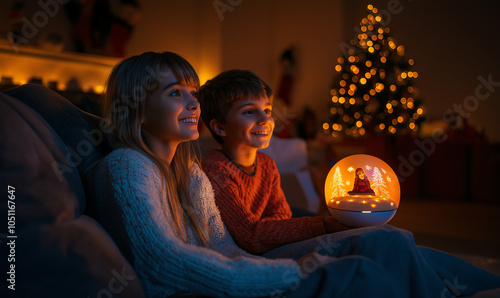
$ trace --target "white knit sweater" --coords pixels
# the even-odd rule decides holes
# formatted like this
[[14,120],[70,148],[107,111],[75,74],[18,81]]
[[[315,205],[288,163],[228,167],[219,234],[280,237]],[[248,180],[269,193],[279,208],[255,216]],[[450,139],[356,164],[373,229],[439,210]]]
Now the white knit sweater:
[[250,297],[268,296],[281,293],[294,286],[301,278],[300,268],[295,261],[286,259],[267,259],[251,255],[241,249],[236,245],[223,223],[214,201],[213,189],[207,177],[196,164],[193,166],[190,184],[191,199],[197,216],[207,223],[211,230],[210,243],[213,249],[198,246],[191,230],[186,231],[189,244],[184,243],[175,233],[171,218],[163,213],[162,199],[161,176],[159,171],[149,158],[132,149],[117,149],[111,153],[98,165],[95,177],[95,194],[97,201],[97,218],[115,240],[122,251],[131,251],[132,261],[148,297],[163,297],[182,293],[207,295],[211,296]]

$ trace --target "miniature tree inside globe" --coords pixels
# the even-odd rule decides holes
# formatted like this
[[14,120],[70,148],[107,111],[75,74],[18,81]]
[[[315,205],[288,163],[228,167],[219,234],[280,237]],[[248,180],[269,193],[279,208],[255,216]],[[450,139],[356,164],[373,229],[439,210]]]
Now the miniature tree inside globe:
[[400,197],[400,188],[399,181],[395,173],[389,165],[380,159],[373,156],[362,154],[357,154],[345,158],[341,160],[332,167],[327,177],[325,184],[325,200],[331,215],[343,224],[354,227],[361,227],[385,224],[392,219],[396,212],[399,205]]

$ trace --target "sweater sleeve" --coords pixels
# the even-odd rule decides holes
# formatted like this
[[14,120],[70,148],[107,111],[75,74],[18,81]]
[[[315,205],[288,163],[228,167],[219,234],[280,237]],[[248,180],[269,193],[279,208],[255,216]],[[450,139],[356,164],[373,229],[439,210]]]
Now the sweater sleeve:
[[[268,201],[268,203],[263,213],[262,218],[265,219],[289,219],[291,216],[291,212],[290,207],[287,201],[282,188],[281,187],[281,180],[280,175],[277,169],[273,163],[274,170],[269,172],[272,173],[271,193],[274,194],[272,199]],[[314,217],[301,217],[305,220],[309,220],[312,236],[307,238],[306,239],[326,234],[324,223],[324,216],[316,216]],[[281,210],[287,210],[285,212]]]
[[265,210],[262,214],[256,214],[252,205],[248,203],[250,194],[243,188],[236,172],[221,166],[206,159],[203,163],[203,168],[207,174],[215,190],[215,201],[219,209],[224,223],[237,244],[242,248],[251,253],[260,254],[282,245],[312,238],[326,233],[323,222],[325,216],[291,218],[291,211],[280,186],[279,175],[274,165],[274,170],[270,169],[264,183],[270,183],[271,197],[267,203]]
[[264,296],[284,292],[300,279],[300,270],[297,264],[292,260],[270,260],[262,258],[250,258],[244,257],[228,258],[207,248],[186,244],[176,236],[168,218],[162,210],[162,192],[159,183],[159,174],[146,159],[139,153],[133,158],[124,154],[114,159],[109,159],[106,166],[110,177],[110,182],[130,239],[135,261],[135,267],[141,277],[154,288],[164,288],[163,295],[173,293],[190,293],[214,296]]

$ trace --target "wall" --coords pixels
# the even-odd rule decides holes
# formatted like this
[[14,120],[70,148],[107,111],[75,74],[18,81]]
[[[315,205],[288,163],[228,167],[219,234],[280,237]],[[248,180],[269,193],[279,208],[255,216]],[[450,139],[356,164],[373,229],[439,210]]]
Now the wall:
[[[145,17],[136,27],[128,48],[128,55],[135,54],[148,50],[158,51],[167,50],[180,53],[196,66],[202,80],[215,76],[220,71],[235,68],[251,70],[264,79],[276,91],[281,73],[279,59],[283,50],[290,46],[295,46],[297,53],[298,75],[292,99],[293,105],[286,110],[282,108],[278,112],[291,117],[298,117],[304,106],[310,106],[326,117],[324,106],[329,100],[329,90],[334,74],[333,67],[340,50],[336,47],[341,41],[341,2],[325,0],[312,2],[303,0],[279,1],[256,0],[252,1],[242,1],[226,10],[220,7],[220,16],[211,1],[164,1],[142,0],[141,5]],[[220,0],[224,4],[229,5],[228,1]]]
[[[280,71],[278,60],[283,50],[294,45],[297,51],[298,75],[292,99],[293,105],[286,110],[280,108],[280,112],[293,117],[299,116],[304,106],[311,106],[316,112],[320,121],[328,116],[329,90],[335,74],[333,68],[341,51],[339,46],[342,41],[349,41],[355,34],[354,28],[366,14],[366,5],[371,3],[380,9],[386,9],[391,0],[283,1],[243,0],[223,14],[224,20],[220,20],[212,1],[173,1],[157,2],[149,0],[143,2],[145,16],[150,10],[154,13],[138,26],[131,44],[131,53],[145,49],[168,48],[183,54],[201,69],[212,69],[206,73],[216,74],[220,70],[235,68],[251,69],[264,79],[276,90],[278,86]],[[488,77],[490,73],[494,82],[500,81],[500,56],[495,51],[500,48],[500,40],[495,37],[495,1],[483,1],[475,5],[469,1],[441,2],[400,0],[402,11],[391,16],[389,26],[393,37],[406,47],[407,55],[415,60],[415,69],[420,75],[416,83],[425,106],[428,120],[440,120],[447,109],[472,102],[464,102],[466,97],[474,94],[479,83],[478,76]],[[461,109],[470,115],[468,121],[480,130],[484,129],[490,140],[500,142],[500,123],[496,114],[500,107],[500,92],[492,92],[488,99],[478,101],[478,108],[471,105]],[[148,31],[158,32],[158,27],[177,28],[173,32],[163,29],[164,37],[146,38]],[[168,41],[171,35],[176,38],[182,35],[183,42]],[[202,65],[211,61],[209,66]]]
[[318,114],[326,116],[324,107],[330,100],[329,92],[334,73],[333,68],[340,50],[336,47],[341,41],[341,15],[342,6],[340,1],[306,1],[302,0],[280,1],[244,1],[232,12],[227,14],[227,18],[223,22],[223,69],[237,68],[250,69],[263,78],[277,92],[281,70],[279,63],[279,59],[283,51],[292,45],[295,49],[297,62],[296,81],[293,87],[292,105],[286,109],[282,107],[274,110],[287,117],[299,117],[304,106],[308,106],[313,108]]
[[[281,107],[278,112],[294,117],[300,116],[303,106],[312,106],[318,115],[318,122],[328,117],[329,90],[335,74],[334,69],[337,57],[341,55],[340,43],[351,39],[355,33],[353,29],[366,14],[365,8],[368,3],[372,3],[380,9],[385,9],[391,0],[319,0],[315,1],[295,0],[238,0],[216,0],[227,5],[234,4],[223,15],[222,21],[211,0],[168,1],[140,0],[144,19],[136,26],[127,48],[127,55],[137,54],[146,51],[171,51],[178,52],[192,62],[203,81],[226,69],[235,68],[246,68],[254,71],[263,78],[276,90],[281,72],[278,60],[283,50],[292,45],[296,47],[298,64],[297,77],[292,100],[293,105],[286,110]],[[493,1],[457,1],[449,2],[400,0],[402,11],[391,16],[389,26],[395,39],[406,46],[407,55],[415,60],[415,69],[420,74],[417,83],[429,120],[443,119],[443,112],[457,105],[467,103],[466,98],[474,93],[479,84],[478,75],[487,78],[490,74],[494,82],[500,81],[500,55],[496,52],[500,47],[495,17],[500,5]],[[469,105],[470,123],[485,131],[490,140],[500,142],[500,123],[497,114],[500,109],[500,92],[494,92],[485,100],[478,101],[478,108]],[[7,14],[13,0],[1,2],[0,32],[4,38],[8,28]],[[52,18],[46,28],[60,27],[63,18],[60,14]],[[28,18],[34,14],[33,10],[27,13]]]
[[135,28],[127,47],[127,56],[138,54],[147,51],[169,51],[178,53],[193,64],[203,82],[219,73],[221,69],[221,23],[210,1],[194,0],[189,1],[173,0],[168,1],[140,0],[143,17],[141,21]]
[[[71,42],[71,27],[64,11],[63,7],[56,2],[56,5],[49,5],[49,13],[48,15],[38,3],[38,1],[32,0],[30,1],[25,1],[24,8],[22,9],[20,17],[25,17],[27,21],[21,21],[22,24],[26,24],[26,31],[29,38],[22,45],[26,44],[33,46],[44,42],[49,36],[49,32],[58,36],[61,40],[62,44],[66,49],[73,50],[73,46]],[[11,10],[15,3],[20,1],[14,0],[2,0],[0,3],[0,39],[7,39],[7,37],[12,30],[13,21],[10,14]],[[43,4],[50,1],[42,0]]]
[[[279,113],[291,118],[297,118],[306,105],[314,108],[323,118],[327,116],[324,107],[329,102],[329,90],[334,74],[333,67],[339,52],[337,46],[341,41],[342,1],[320,0],[312,2],[303,0],[281,0],[271,1],[261,0],[219,1],[231,8],[219,14],[214,5],[215,1],[199,0],[182,1],[178,0],[161,1],[155,0],[140,0],[143,18],[135,27],[127,46],[126,56],[138,54],[147,51],[171,51],[179,53],[191,62],[198,72],[202,82],[224,70],[235,68],[249,69],[260,75],[276,92],[281,71],[278,59],[284,50],[290,46],[295,46],[297,58],[297,76],[293,91],[292,107],[275,109]],[[62,10],[41,31],[51,28],[56,19],[65,19]],[[7,32],[9,25],[4,17],[0,22],[1,35]],[[41,9],[34,3],[26,15],[29,17]],[[2,4],[7,14],[14,0],[10,0]]]

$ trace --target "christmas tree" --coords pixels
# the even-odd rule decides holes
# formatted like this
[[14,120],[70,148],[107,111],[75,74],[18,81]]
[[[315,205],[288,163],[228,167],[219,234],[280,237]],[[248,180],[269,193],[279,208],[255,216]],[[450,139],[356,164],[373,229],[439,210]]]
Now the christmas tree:
[[331,180],[330,187],[332,189],[332,193],[331,196],[334,197],[346,196],[346,192],[343,187],[344,186],[345,186],[342,180],[343,179],[340,170],[338,166],[337,165],[334,175],[333,179]]
[[372,188],[376,195],[381,196],[388,198],[391,198],[383,177],[382,174],[377,167],[375,167],[373,172],[371,189]]
[[411,70],[414,63],[413,59],[406,59],[404,45],[399,45],[390,35],[390,29],[385,26],[382,17],[372,5],[368,5],[368,16],[362,19],[356,36],[349,44],[345,43],[341,46],[344,53],[338,60],[339,64],[335,66],[337,76],[331,91],[331,118],[322,125],[325,133],[337,136],[342,133],[349,136],[356,137],[362,136],[369,132],[394,134],[404,130],[417,131],[422,120],[423,108],[420,101],[417,97],[413,82],[418,76],[417,72]]

